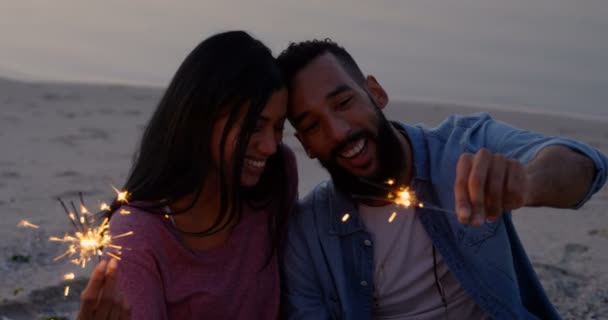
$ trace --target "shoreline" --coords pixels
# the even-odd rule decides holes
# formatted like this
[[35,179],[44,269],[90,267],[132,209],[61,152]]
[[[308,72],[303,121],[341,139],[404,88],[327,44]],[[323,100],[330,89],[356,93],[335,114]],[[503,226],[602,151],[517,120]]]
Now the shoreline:
[[[594,122],[608,125],[608,115],[594,114],[580,114],[575,112],[550,110],[542,107],[520,106],[510,106],[497,104],[461,101],[452,101],[439,98],[421,97],[416,96],[410,97],[396,95],[392,102],[397,105],[404,105],[413,104],[431,106],[438,106],[444,108],[462,109],[494,111],[500,112],[528,114],[538,116],[547,116]],[[28,85],[46,85],[69,86],[96,87],[117,88],[151,90],[164,91],[165,87],[142,82],[143,83],[122,82],[115,80],[86,81],[52,80],[38,80],[22,79],[0,76],[0,81],[13,82]]]

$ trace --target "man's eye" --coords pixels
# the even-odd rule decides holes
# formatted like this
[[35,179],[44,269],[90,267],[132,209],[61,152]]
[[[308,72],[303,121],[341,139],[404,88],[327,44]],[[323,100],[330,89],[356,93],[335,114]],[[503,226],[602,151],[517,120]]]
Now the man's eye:
[[339,103],[339,106],[343,107],[347,105],[352,101],[352,97],[349,97],[343,100]]

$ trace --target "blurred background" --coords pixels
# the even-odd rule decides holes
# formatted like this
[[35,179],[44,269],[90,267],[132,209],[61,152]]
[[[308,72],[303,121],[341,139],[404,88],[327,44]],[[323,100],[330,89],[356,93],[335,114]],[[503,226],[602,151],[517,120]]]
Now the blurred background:
[[325,1],[318,0],[304,1],[211,1],[186,0],[180,1],[134,0],[129,1],[31,0],[16,1],[0,0],[0,76],[38,80],[119,83],[164,87],[187,53],[202,39],[214,33],[231,29],[244,29],[250,31],[270,46],[277,55],[291,41],[330,37],[350,50],[366,73],[375,74],[393,98],[455,102],[608,116],[608,37],[608,3],[604,0],[476,0],[442,1],[435,0]]

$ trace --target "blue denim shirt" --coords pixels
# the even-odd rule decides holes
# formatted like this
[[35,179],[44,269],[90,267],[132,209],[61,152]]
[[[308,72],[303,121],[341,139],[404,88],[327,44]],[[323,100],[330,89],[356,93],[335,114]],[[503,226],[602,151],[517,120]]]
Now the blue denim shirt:
[[[331,182],[323,182],[300,201],[298,211],[291,220],[282,263],[284,311],[288,319],[369,319],[372,311],[374,281],[373,276],[373,243],[357,211],[357,207],[350,197],[335,190]],[[415,209],[428,235],[463,288],[478,305],[494,319],[560,319],[558,314],[548,299],[535,273],[513,225],[510,213],[505,213],[496,223],[487,223],[478,227],[460,224],[454,215],[424,207]],[[435,129],[401,124],[407,133],[413,148],[415,175],[411,185],[419,199],[445,209],[454,210],[454,184],[457,160],[463,152],[476,153],[481,147],[527,163],[545,146],[556,144],[565,145],[586,155],[595,162],[596,176],[586,196],[576,207],[579,207],[604,185],[607,175],[608,159],[598,151],[586,145],[567,139],[545,136],[515,128],[494,120],[488,114],[476,114],[468,116],[452,116]],[[340,221],[345,212],[352,216],[345,222]]]

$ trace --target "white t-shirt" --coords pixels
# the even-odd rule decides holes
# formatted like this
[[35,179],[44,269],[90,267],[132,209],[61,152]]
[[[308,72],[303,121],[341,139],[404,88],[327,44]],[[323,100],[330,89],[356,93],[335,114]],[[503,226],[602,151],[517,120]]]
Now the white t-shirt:
[[[373,319],[418,320],[446,319],[446,312],[436,285],[433,269],[433,252],[432,243],[413,208],[406,208],[389,205],[381,207],[373,207],[360,204],[359,211],[366,227],[372,236],[374,252],[374,302]],[[448,268],[438,251],[436,251],[438,278],[444,290],[447,302],[447,314],[449,319],[489,319],[482,309],[467,295]],[[389,223],[392,212],[397,212],[393,220]]]

